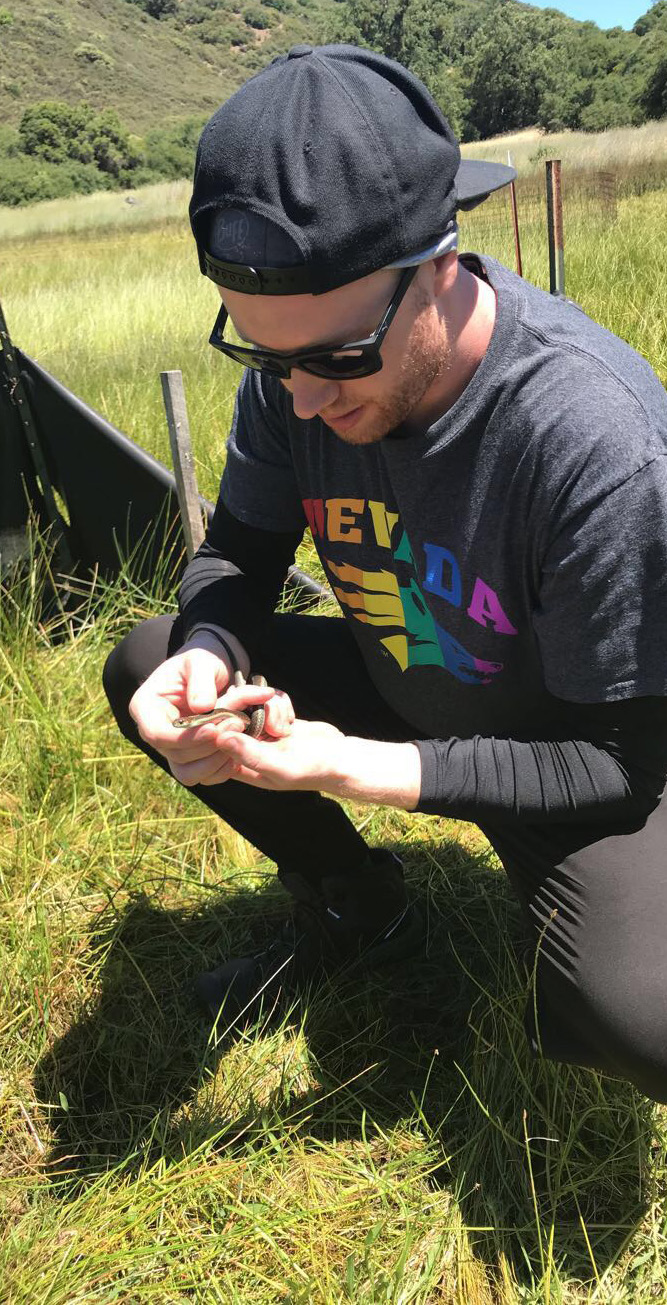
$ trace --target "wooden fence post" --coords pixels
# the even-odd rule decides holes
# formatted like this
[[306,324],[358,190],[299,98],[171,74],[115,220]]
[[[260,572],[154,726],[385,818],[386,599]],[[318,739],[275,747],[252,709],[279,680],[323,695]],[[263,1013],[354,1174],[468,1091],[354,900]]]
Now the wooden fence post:
[[160,372],[164,403],[166,411],[171,449],[180,511],[186,543],[187,556],[189,562],[203,541],[205,533],[193,459],[182,374],[179,370]]
[[548,160],[546,165],[547,217],[550,273],[550,293],[565,295],[565,273],[561,174],[561,160]]

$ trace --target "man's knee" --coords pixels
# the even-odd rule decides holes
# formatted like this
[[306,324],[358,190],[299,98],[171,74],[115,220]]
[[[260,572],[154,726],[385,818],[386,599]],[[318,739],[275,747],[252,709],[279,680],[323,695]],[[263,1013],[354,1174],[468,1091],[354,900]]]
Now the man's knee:
[[596,1040],[602,1047],[607,1047],[612,1071],[628,1079],[648,1097],[662,1102],[667,1101],[667,977],[647,972],[640,959],[636,957],[632,965],[615,967],[613,978],[608,974],[606,984],[599,983],[589,998],[592,1022],[597,1025]]
[[636,956],[629,965],[597,966],[568,977],[568,994],[563,991],[562,984],[550,985],[543,966],[538,981],[544,1000],[538,1002],[538,1011],[542,1005],[542,1041],[545,1054],[554,1059],[598,1069],[605,1073],[626,1078],[648,1097],[661,1102],[667,1101],[667,976],[648,972]]

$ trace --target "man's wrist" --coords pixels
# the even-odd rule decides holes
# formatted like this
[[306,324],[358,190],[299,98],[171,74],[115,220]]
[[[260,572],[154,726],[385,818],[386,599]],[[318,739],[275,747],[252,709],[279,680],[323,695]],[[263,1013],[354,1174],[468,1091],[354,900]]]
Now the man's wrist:
[[331,769],[326,772],[322,790],[341,798],[398,807],[410,811],[415,809],[419,801],[421,786],[421,757],[414,743],[389,743],[346,735],[332,757]]

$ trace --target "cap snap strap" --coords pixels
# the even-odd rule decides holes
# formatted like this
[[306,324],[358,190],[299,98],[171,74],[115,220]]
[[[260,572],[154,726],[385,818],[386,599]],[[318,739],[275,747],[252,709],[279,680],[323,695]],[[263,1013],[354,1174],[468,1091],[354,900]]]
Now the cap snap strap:
[[225,288],[248,294],[281,295],[298,294],[313,294],[318,292],[318,278],[311,267],[303,266],[292,268],[266,268],[256,269],[248,265],[227,262],[216,258],[204,250],[203,255],[203,272],[217,284]]

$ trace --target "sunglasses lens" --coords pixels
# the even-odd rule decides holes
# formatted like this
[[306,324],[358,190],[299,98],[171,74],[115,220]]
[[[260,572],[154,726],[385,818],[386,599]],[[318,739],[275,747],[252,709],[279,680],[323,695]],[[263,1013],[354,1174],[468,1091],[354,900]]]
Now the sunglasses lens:
[[227,356],[244,367],[267,372],[283,377],[289,374],[284,365],[280,361],[268,358],[264,355],[245,348],[237,348],[233,345],[219,339],[212,342]]
[[324,353],[304,360],[302,364],[303,370],[318,376],[335,379],[354,378],[369,375],[378,370],[378,361],[374,354],[370,354],[361,349],[345,351]]

